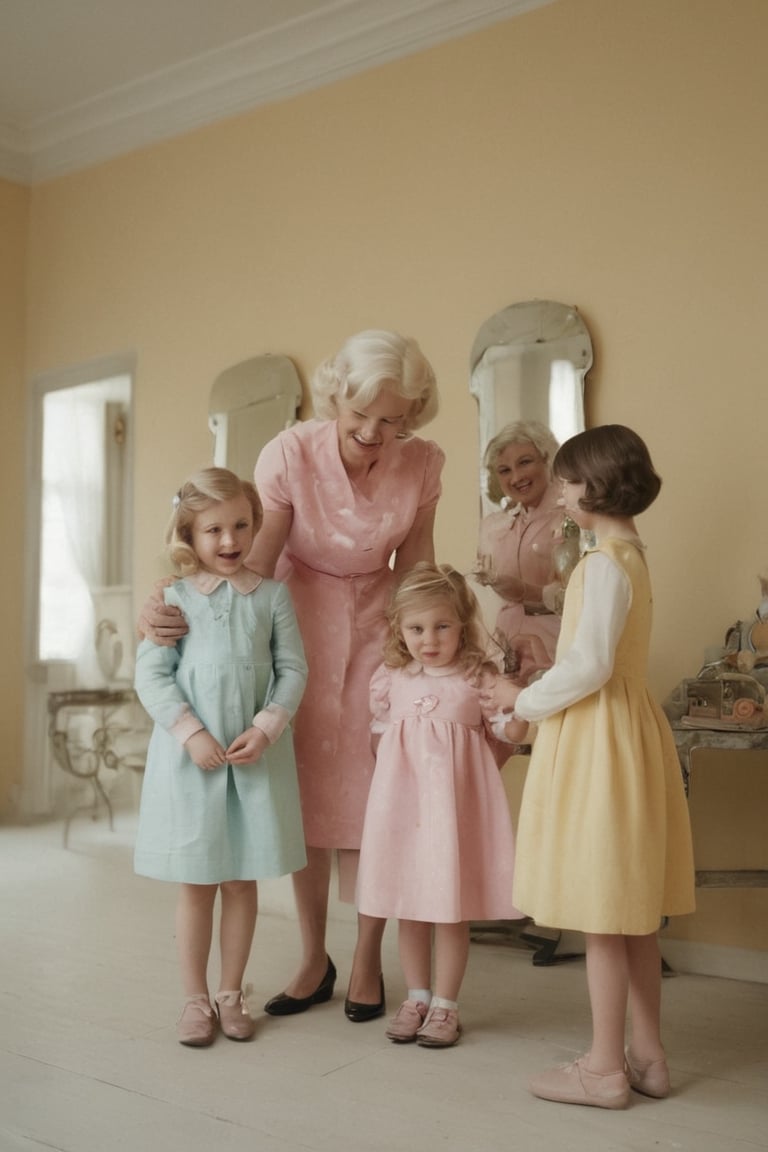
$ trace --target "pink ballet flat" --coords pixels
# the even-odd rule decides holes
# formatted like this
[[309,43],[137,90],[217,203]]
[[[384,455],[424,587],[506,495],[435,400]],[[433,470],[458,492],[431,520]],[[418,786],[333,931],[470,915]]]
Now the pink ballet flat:
[[623,1070],[605,1074],[592,1073],[583,1065],[581,1057],[568,1064],[558,1066],[533,1077],[529,1082],[529,1089],[533,1095],[549,1101],[598,1107],[615,1110],[627,1108],[630,1097],[629,1081]]
[[670,1082],[668,1066],[665,1058],[645,1063],[638,1062],[627,1050],[626,1056],[627,1074],[630,1086],[634,1091],[647,1096],[659,1099],[666,1098],[670,1092]]

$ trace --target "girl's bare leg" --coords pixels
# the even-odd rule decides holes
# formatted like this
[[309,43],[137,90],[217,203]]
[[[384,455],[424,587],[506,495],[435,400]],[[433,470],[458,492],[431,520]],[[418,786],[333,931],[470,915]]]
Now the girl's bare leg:
[[287,995],[299,999],[311,996],[316,991],[327,970],[326,933],[331,862],[331,850],[307,846],[307,866],[293,874],[293,884],[302,942],[303,955],[298,972],[285,989]]
[[625,937],[618,935],[586,934],[586,957],[587,977],[592,1017],[593,1035],[592,1046],[585,1063],[589,1071],[602,1074],[614,1073],[624,1068],[624,1048],[629,982],[629,969]]
[[650,935],[626,937],[629,974],[629,1000],[631,1027],[631,1054],[643,1065],[665,1058],[661,1038],[661,991],[662,981],[661,960],[656,933]]
[[199,885],[183,883],[180,887],[176,913],[176,927],[177,949],[180,964],[182,984],[185,996],[208,995],[207,971],[213,932],[213,911],[218,885]]
[[408,920],[400,920],[398,926],[398,941],[400,961],[407,989],[420,989],[429,990],[432,986],[431,960],[432,946],[432,923]]
[[258,892],[256,881],[230,881],[221,884],[221,908],[220,931],[221,966],[220,990],[233,991],[242,989],[244,974],[252,946],[258,907]]
[[435,967],[434,994],[443,999],[458,1001],[460,990],[466,970],[469,952],[470,936],[468,921],[459,923],[440,923],[435,925]]

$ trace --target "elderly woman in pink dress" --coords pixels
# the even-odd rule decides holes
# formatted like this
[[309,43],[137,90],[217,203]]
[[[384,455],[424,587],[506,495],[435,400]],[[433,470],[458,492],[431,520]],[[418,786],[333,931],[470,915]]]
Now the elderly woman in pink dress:
[[552,666],[561,622],[556,610],[561,581],[556,569],[555,548],[561,538],[564,516],[558,484],[553,480],[551,468],[558,444],[549,427],[537,421],[519,421],[506,425],[487,445],[483,463],[487,473],[487,496],[501,507],[481,520],[475,580],[492,588],[503,601],[496,622],[497,633],[508,648],[519,680],[525,684],[537,672]]
[[[373,329],[351,337],[334,357],[321,364],[311,381],[315,418],[286,429],[262,449],[254,477],[264,506],[264,520],[248,562],[257,572],[286,581],[291,592],[304,643],[309,670],[306,693],[296,716],[294,734],[309,865],[293,877],[303,948],[302,964],[284,991],[265,1004],[266,1011],[277,1016],[299,1012],[331,997],[336,973],[324,946],[332,850],[337,849],[340,898],[353,902],[365,807],[375,762],[370,745],[368,691],[371,675],[380,662],[387,629],[385,610],[394,580],[420,560],[434,561],[433,528],[444,456],[437,444],[411,435],[437,414],[437,390],[434,373],[414,339]],[[346,1017],[355,1022],[373,1019],[385,1011],[380,947],[385,921],[359,915],[358,937],[345,1006]]]
[[[263,448],[255,467],[255,481],[264,509],[263,523],[247,562],[249,569],[288,583],[300,628],[309,670],[306,691],[293,724],[308,864],[293,876],[303,951],[300,967],[284,990],[269,1000],[264,1009],[272,1015],[292,1015],[332,998],[337,973],[325,945],[332,851],[337,850],[340,899],[354,903],[357,866],[367,797],[374,767],[369,728],[369,681],[380,661],[387,630],[385,611],[394,581],[419,561],[434,561],[433,529],[445,455],[435,443],[412,435],[435,416],[439,401],[434,373],[415,340],[388,331],[370,330],[351,336],[336,355],[319,366],[311,382],[315,418],[287,428]],[[386,1011],[380,952],[385,920],[359,915],[357,941],[345,1005],[346,1016],[353,1022],[372,1020]],[[167,607],[151,600],[144,607],[140,627],[157,643],[171,643],[187,630],[184,620],[170,620]]]

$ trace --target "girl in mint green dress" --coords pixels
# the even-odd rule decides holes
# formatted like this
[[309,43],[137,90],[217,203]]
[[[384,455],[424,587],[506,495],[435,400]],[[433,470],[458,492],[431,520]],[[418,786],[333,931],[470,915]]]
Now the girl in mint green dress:
[[[199,1046],[211,1044],[219,1027],[231,1039],[249,1039],[254,1027],[243,998],[242,982],[255,928],[258,879],[283,875],[304,867],[306,856],[290,721],[303,695],[307,665],[289,592],[283,584],[260,577],[242,566],[263,517],[256,488],[225,469],[208,467],[187,481],[179,491],[167,537],[170,556],[183,578],[163,590],[166,601],[182,608],[190,629],[172,648],[143,640],[137,653],[135,682],[138,696],[155,723],[147,758],[135,852],[135,871],[144,876],[181,883],[176,928],[186,1003],[178,1026],[179,1042]],[[207,971],[216,895],[221,892],[221,979],[213,1010],[208,994]]]

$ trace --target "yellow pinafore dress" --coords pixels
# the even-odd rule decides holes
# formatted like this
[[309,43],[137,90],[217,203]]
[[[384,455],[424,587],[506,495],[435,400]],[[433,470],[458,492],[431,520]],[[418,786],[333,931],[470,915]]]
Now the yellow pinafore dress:
[[[609,538],[598,546],[627,574],[632,590],[631,606],[617,647],[612,675],[602,688],[541,722],[534,745],[522,800],[517,839],[514,903],[539,924],[591,933],[643,935],[657,931],[662,917],[694,911],[694,872],[690,825],[682,778],[671,729],[661,709],[649,693],[646,676],[652,609],[651,584],[643,550],[631,541]],[[585,573],[592,553],[587,553],[572,574],[566,595],[557,656],[563,656],[573,639],[582,610]]]

